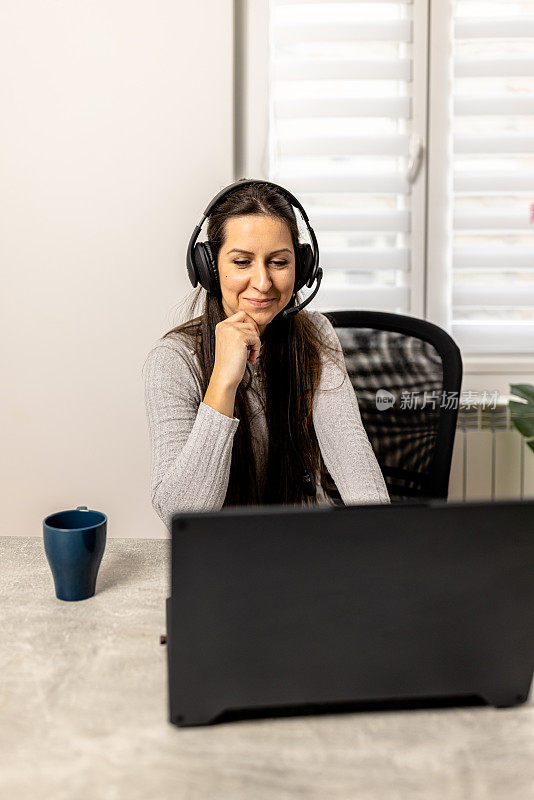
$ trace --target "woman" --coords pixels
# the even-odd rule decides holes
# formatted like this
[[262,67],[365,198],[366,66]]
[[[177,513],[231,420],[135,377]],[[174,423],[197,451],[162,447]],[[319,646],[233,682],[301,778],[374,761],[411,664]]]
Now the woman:
[[[200,287],[189,306],[188,317],[192,317],[199,298],[204,299],[201,315],[167,332],[149,354],[145,386],[145,397],[152,447],[152,505],[170,531],[172,515],[178,511],[217,510],[224,506],[272,504],[334,504],[328,493],[327,469],[333,478],[345,504],[390,502],[383,477],[361,421],[356,395],[347,373],[341,345],[330,321],[321,312],[302,310],[285,320],[280,312],[300,301],[294,290],[297,269],[301,269],[297,220],[292,205],[275,184],[250,181],[221,198],[209,215],[207,231],[218,287],[213,293]],[[302,480],[303,465],[317,480],[317,493],[310,496]]]

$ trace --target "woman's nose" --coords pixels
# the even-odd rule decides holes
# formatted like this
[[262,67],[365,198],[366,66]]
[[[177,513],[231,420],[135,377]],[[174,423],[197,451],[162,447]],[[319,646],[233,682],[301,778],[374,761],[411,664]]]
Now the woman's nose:
[[254,285],[261,288],[268,288],[272,283],[267,267],[263,262],[258,262],[252,274],[251,280]]

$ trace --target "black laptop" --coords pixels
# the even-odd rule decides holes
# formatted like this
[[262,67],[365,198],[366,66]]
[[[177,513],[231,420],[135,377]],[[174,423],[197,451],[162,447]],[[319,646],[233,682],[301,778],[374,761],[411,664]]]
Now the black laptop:
[[432,500],[423,503],[356,505],[326,507],[278,506],[232,507],[217,512],[175,513],[172,523],[171,595],[166,601],[170,722],[180,726],[203,725],[251,710],[262,716],[277,715],[285,709],[341,709],[354,702],[473,696],[496,707],[508,707],[527,701],[534,669],[534,500],[456,503]]

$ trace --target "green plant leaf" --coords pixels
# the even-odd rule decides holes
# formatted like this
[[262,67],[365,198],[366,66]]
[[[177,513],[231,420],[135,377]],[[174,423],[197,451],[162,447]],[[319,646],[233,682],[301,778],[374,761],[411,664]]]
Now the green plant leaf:
[[[510,390],[513,395],[524,398],[527,402],[522,402],[509,400],[510,418],[514,426],[521,434],[527,438],[534,437],[534,387],[530,384],[510,384]],[[529,446],[534,449],[529,441]]]
[[526,442],[530,449],[534,452],[534,439],[531,439]]
[[523,403],[510,400],[508,404],[510,409],[511,417],[528,417],[534,415],[534,405],[530,405],[529,403]]
[[510,388],[511,394],[522,397],[528,401],[529,405],[532,404],[534,407],[534,385],[528,384],[510,384]]
[[513,424],[520,433],[527,438],[534,437],[534,417],[522,418],[516,418],[512,417],[511,420]]
[[511,421],[517,430],[524,436],[528,438],[534,437],[534,405],[526,404],[509,400],[510,415]]

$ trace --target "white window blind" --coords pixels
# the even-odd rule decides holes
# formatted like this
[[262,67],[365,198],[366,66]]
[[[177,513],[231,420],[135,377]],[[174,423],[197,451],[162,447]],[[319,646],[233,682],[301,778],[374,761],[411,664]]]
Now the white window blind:
[[[269,179],[281,184],[297,195],[305,207],[318,238],[324,276],[318,300],[323,309],[368,308],[405,313],[421,313],[414,300],[415,274],[421,275],[417,285],[422,285],[424,238],[424,164],[422,142],[426,124],[426,15],[426,3],[391,0],[384,2],[303,2],[299,0],[271,0],[269,8],[270,26],[270,62]],[[414,7],[423,9],[420,43],[414,36]],[[416,74],[422,90],[414,90]]]
[[468,0],[454,0],[454,108],[453,117],[454,185],[452,334],[464,353],[534,353],[534,114],[534,2],[530,0],[497,2]]

